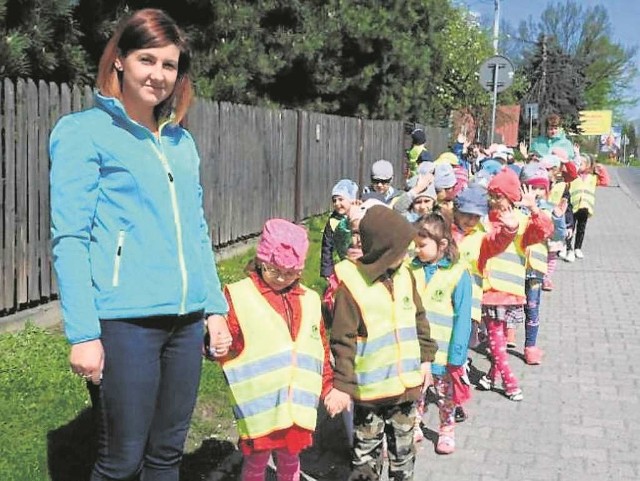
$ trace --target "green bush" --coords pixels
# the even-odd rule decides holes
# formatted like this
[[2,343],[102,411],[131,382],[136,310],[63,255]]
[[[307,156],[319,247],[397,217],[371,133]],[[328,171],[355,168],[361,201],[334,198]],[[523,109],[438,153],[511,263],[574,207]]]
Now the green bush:
[[[48,480],[50,468],[57,470],[58,478],[69,479],[84,479],[79,472],[89,472],[92,461],[90,401],[83,380],[71,373],[68,363],[68,345],[60,329],[46,330],[30,325],[20,332],[0,335],[0,444],[2,451],[0,458],[0,481],[31,481]],[[235,441],[235,430],[225,381],[218,363],[203,361],[202,379],[198,400],[187,441],[186,453],[195,453],[200,450],[203,442],[209,440]],[[322,293],[326,283],[319,276],[320,244],[326,216],[309,219],[307,223],[310,236],[310,249],[302,280],[306,285]],[[185,456],[187,466],[183,470],[183,480],[200,478],[201,473],[196,472],[203,464],[210,468],[229,450],[230,443],[217,445],[217,453],[205,452],[199,457],[193,454]],[[243,278],[245,265],[255,254],[255,248],[245,253],[218,263],[219,275],[224,284]]]

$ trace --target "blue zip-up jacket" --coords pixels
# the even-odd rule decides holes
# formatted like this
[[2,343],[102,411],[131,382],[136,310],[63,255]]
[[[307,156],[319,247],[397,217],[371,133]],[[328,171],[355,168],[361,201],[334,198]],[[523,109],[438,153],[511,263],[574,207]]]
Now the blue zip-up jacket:
[[[466,362],[469,342],[472,324],[471,318],[472,296],[472,283],[470,274],[465,270],[460,278],[452,293],[452,302],[454,314],[451,337],[449,344],[448,359],[448,365],[455,366],[461,366]],[[451,261],[445,257],[434,263],[423,263],[417,257],[411,262],[417,266],[422,266],[425,276],[426,281],[428,284],[433,276],[440,267],[450,267]],[[431,363],[432,375],[443,376],[446,372],[446,366],[434,363]]]
[[100,338],[100,319],[117,319],[182,314],[204,310],[208,313],[224,314],[229,309],[222,293],[202,204],[202,190],[199,180],[199,156],[191,135],[177,124],[162,123],[159,136],[128,117],[121,101],[97,94],[94,108],[65,116],[58,121],[50,136],[51,178],[51,224],[53,255],[67,339],[73,344]]

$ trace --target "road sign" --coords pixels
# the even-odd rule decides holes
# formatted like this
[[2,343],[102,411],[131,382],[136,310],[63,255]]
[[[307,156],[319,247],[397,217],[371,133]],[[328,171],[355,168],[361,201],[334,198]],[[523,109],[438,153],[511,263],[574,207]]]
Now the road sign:
[[508,58],[501,55],[496,55],[484,61],[481,65],[479,71],[479,81],[481,86],[486,90],[490,92],[494,92],[494,78],[496,75],[496,68],[497,70],[497,92],[502,92],[512,85],[514,74],[514,67],[512,63]]
[[539,116],[539,105],[536,103],[528,103],[530,104],[525,104],[525,118],[528,120],[538,120]]

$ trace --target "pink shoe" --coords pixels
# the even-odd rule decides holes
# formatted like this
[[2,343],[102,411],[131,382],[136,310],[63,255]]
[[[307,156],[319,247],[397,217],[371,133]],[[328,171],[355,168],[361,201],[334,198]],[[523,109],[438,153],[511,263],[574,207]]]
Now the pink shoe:
[[554,286],[551,280],[549,279],[544,279],[541,287],[543,291],[552,291],[554,288]]
[[541,361],[544,353],[539,347],[535,346],[531,346],[529,347],[525,347],[524,352],[525,362],[530,365],[537,365],[541,364]]
[[438,442],[435,449],[436,453],[445,455],[453,453],[455,450],[455,438],[453,428],[441,428],[438,439]]

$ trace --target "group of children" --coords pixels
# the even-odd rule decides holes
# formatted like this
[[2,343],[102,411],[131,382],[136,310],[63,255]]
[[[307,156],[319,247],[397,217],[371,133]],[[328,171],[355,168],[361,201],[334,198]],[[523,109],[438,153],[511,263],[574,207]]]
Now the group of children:
[[[469,398],[471,384],[467,375],[468,350],[484,339],[492,367],[478,382],[476,388],[491,391],[500,379],[507,399],[521,402],[524,393],[509,365],[507,348],[516,324],[525,322],[524,358],[528,365],[541,364],[543,353],[537,345],[541,289],[552,289],[551,275],[558,255],[581,257],[586,219],[593,214],[596,177],[585,155],[579,169],[558,153],[529,156],[527,164],[508,163],[508,155],[492,155],[474,172],[463,161],[467,145],[432,160],[425,149],[412,148],[408,157],[406,190],[398,191],[392,188],[393,166],[383,159],[372,165],[370,186],[361,191],[351,179],[338,180],[331,193],[333,209],[323,234],[321,274],[329,283],[323,298],[299,282],[308,249],[307,230],[283,219],[272,219],[265,222],[255,257],[248,269],[248,277],[224,287],[230,308],[227,322],[233,345],[215,350],[231,390],[244,461],[241,478],[245,481],[263,481],[270,456],[275,453],[278,481],[300,479],[299,452],[311,445],[320,401],[331,416],[346,412],[347,432],[351,433],[352,479],[379,480],[385,455],[388,459],[389,479],[412,480],[417,443],[424,438],[421,421],[428,389],[436,397],[440,421],[436,452],[445,455],[455,451],[455,424],[467,418],[463,405]],[[571,212],[575,221],[574,236],[566,224]],[[499,145],[492,154],[505,154]],[[415,140],[422,140],[424,135],[414,132]]]

